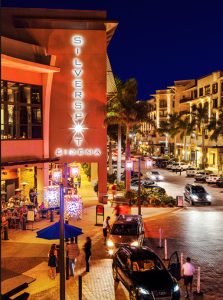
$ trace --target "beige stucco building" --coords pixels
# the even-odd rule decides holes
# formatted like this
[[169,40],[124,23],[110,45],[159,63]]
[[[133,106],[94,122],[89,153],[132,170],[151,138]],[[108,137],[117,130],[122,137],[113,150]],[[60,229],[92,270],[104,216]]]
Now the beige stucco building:
[[[180,160],[184,159],[191,162],[195,165],[199,166],[201,164],[202,156],[202,151],[201,147],[202,141],[201,131],[195,130],[191,135],[186,137],[186,141],[183,142],[179,133],[174,140],[174,139],[164,135],[162,136],[157,133],[155,129],[160,127],[160,122],[167,120],[170,113],[185,111],[191,112],[194,105],[202,104],[202,106],[206,105],[208,110],[208,119],[209,121],[214,118],[218,121],[220,109],[223,109],[223,71],[216,71],[204,76],[196,79],[174,81],[174,85],[164,90],[157,90],[150,100],[148,100],[148,105],[150,105],[150,116],[154,123],[154,127],[143,124],[141,128],[142,132],[146,131],[147,135],[144,134],[143,142],[148,144],[153,151],[152,152],[157,155],[166,153],[176,155]],[[217,172],[222,172],[223,154],[223,137],[219,137],[217,141],[209,139],[212,133],[206,129],[205,136],[205,146],[207,153],[207,167]]]

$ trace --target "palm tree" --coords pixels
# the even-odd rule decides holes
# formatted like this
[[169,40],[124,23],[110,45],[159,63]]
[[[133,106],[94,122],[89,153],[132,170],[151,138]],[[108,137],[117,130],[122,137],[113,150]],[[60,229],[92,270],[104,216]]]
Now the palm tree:
[[[114,100],[113,110],[108,112],[107,115],[106,121],[111,124],[119,124],[125,128],[126,142],[126,150],[125,152],[126,160],[130,160],[130,139],[129,135],[130,131],[133,126],[145,121],[150,121],[148,116],[149,110],[147,102],[137,101],[137,84],[136,79],[132,78],[123,83],[119,80],[118,82],[117,95]],[[126,190],[129,191],[130,189],[130,182],[131,174],[129,170],[126,170]]]
[[[212,140],[216,140],[214,141],[218,142],[218,140],[221,136],[223,139],[223,111],[222,109],[219,113],[219,116],[217,120],[215,119],[217,118],[212,118],[208,126],[207,125],[208,130],[212,131],[210,138]],[[222,170],[222,153],[219,152],[219,162],[220,166],[219,171]]]
[[180,131],[179,120],[180,122],[181,113],[177,113],[175,112],[173,113],[168,115],[168,117],[166,121],[161,121],[160,123],[160,127],[157,129],[158,133],[167,135],[174,139],[174,151],[175,153],[176,143],[176,137],[177,135]]
[[212,139],[210,140],[215,140],[217,142],[218,139],[221,135],[223,138],[223,110],[221,110],[219,114],[219,115],[218,119],[214,118],[211,119],[209,125],[207,126],[208,130],[213,131],[210,137]]
[[199,105],[198,106],[194,105],[192,106],[192,110],[191,114],[192,116],[192,120],[194,120],[196,127],[201,134],[202,141],[201,145],[202,151],[202,168],[205,169],[206,163],[206,156],[205,137],[205,131],[207,128],[209,122],[208,115],[208,107],[205,102],[205,104],[199,103]]
[[180,137],[183,141],[184,145],[184,160],[188,159],[187,158],[187,154],[186,139],[187,136],[191,136],[195,129],[195,121],[194,119],[190,120],[190,116],[188,115],[185,117],[182,115],[178,123],[179,123],[179,127],[180,133],[181,131]]

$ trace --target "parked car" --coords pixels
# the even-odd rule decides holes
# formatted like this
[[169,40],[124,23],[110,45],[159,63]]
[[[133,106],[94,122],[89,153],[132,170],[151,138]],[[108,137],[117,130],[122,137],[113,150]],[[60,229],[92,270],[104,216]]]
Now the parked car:
[[201,171],[197,171],[197,173],[195,175],[195,181],[200,182],[204,182],[206,181],[206,177],[213,173],[214,172],[210,171],[200,170]]
[[217,178],[216,185],[219,187],[223,187],[223,176],[222,174],[219,178],[218,180]]
[[174,161],[170,161],[172,162],[168,162],[166,166],[166,169],[171,170],[172,169],[172,165],[176,162]]
[[191,205],[198,204],[206,204],[211,205],[212,196],[211,198],[211,196],[205,189],[202,185],[194,184],[187,184],[185,187],[185,191],[184,196],[185,194],[185,200],[189,202]]
[[175,171],[184,171],[188,169],[189,165],[185,163],[178,163],[180,164],[176,166]]
[[194,177],[196,174],[198,170],[197,169],[197,168],[191,166],[187,168],[189,169],[186,170],[186,176],[189,177]]
[[[151,185],[154,185],[155,182],[151,180],[141,180],[140,182],[140,186],[144,188],[146,188]],[[135,179],[131,180],[131,189],[135,190],[139,190],[138,189],[139,182],[138,179]]]
[[180,288],[176,281],[180,279],[180,264],[177,252],[171,255],[168,268],[167,269],[158,255],[153,252],[149,247],[143,247],[123,246],[114,254],[112,267],[113,271],[113,277],[116,284],[121,281],[129,293],[129,300],[154,299],[180,300]]
[[113,223],[110,233],[109,238],[107,241],[107,245],[109,252],[110,256],[114,254],[115,250],[121,246],[126,245],[138,246],[142,246],[144,237],[144,226],[142,216],[138,215],[120,215],[117,220]]
[[211,184],[212,183],[216,183],[219,178],[219,176],[215,174],[209,174],[208,177],[207,175],[205,179],[206,183]]
[[150,171],[146,172],[146,177],[152,180],[160,181],[164,179],[164,177],[157,171]]
[[180,170],[182,171],[187,169],[188,167],[188,165],[182,162],[174,162],[172,165],[171,170],[174,171],[180,171]]
[[[138,179],[138,172],[132,171],[131,172],[131,179]],[[121,176],[121,180],[124,181],[125,179],[125,171]],[[144,176],[143,175],[140,171],[140,177]]]

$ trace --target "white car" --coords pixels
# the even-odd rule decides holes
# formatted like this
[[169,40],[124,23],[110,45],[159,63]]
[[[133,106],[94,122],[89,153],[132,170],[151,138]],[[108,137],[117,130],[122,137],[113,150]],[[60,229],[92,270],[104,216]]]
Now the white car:
[[194,167],[188,167],[188,169],[186,171],[186,176],[189,177],[194,177],[196,175],[197,171],[198,170]]
[[164,177],[157,171],[148,171],[150,172],[146,172],[146,177],[152,180],[154,180],[159,181],[164,179]]
[[182,171],[187,170],[189,166],[186,164],[182,162],[177,162],[173,163],[173,164],[171,168],[172,171],[180,171],[180,170]]
[[206,183],[216,183],[219,178],[219,176],[215,174],[211,174],[205,177],[207,178],[205,179]]

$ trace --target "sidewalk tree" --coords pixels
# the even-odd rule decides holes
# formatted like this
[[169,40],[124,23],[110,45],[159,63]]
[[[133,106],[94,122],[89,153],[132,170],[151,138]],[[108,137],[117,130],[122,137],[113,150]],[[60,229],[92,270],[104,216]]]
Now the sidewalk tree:
[[205,169],[206,163],[206,158],[207,152],[206,154],[205,139],[205,133],[206,129],[208,129],[209,120],[208,113],[208,104],[207,102],[203,104],[201,103],[200,103],[197,105],[193,105],[192,107],[191,116],[192,114],[192,119],[194,122],[196,126],[197,131],[201,134],[201,140],[202,158],[202,168]]
[[158,133],[167,135],[174,139],[174,151],[175,153],[176,143],[176,137],[179,132],[180,132],[180,128],[179,123],[181,119],[181,114],[179,113],[174,112],[174,113],[168,115],[168,117],[166,121],[161,121],[160,123],[160,127],[157,129]]
[[[137,84],[136,79],[132,78],[123,83],[121,80],[116,79],[117,89],[117,93],[110,102],[105,122],[108,124],[117,124],[125,128],[126,143],[126,147],[125,154],[126,160],[130,160],[131,155],[130,150],[130,139],[129,135],[130,131],[133,126],[145,121],[149,122],[150,120],[148,116],[149,110],[147,102],[137,101]],[[128,191],[130,188],[130,180],[131,174],[128,169],[126,172],[126,190]]]
[[185,115],[187,116],[183,116],[179,119],[179,123],[180,137],[183,141],[184,147],[184,160],[187,160],[187,139],[186,141],[187,136],[191,136],[195,129],[195,121],[193,118],[191,121],[190,115]]
[[[218,143],[219,139],[223,139],[223,110],[221,110],[217,119],[214,117],[212,117],[208,126],[207,127],[212,133],[211,132],[210,138],[211,140],[215,140],[218,146]],[[220,149],[219,151],[219,171],[222,171],[222,163],[223,165],[222,158],[222,153]]]

